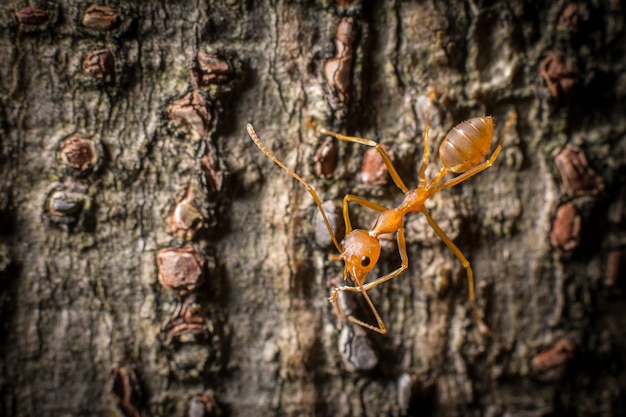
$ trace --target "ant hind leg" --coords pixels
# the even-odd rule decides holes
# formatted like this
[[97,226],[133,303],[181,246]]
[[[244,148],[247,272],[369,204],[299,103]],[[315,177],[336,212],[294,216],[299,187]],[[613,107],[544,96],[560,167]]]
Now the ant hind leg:
[[344,220],[346,228],[346,233],[350,233],[352,230],[351,222],[349,216],[349,208],[348,204],[351,200],[362,206],[378,212],[383,212],[387,210],[387,208],[381,205],[376,203],[351,194],[344,195],[343,204],[343,210]]

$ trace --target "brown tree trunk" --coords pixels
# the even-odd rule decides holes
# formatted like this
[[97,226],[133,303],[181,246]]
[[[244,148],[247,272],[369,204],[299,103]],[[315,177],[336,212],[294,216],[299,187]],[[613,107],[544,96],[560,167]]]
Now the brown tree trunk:
[[[626,128],[624,2],[372,2],[338,1],[310,2],[112,2],[96,6],[86,2],[5,2],[0,7],[0,321],[0,414],[8,416],[122,415],[131,416],[332,416],[391,415],[476,416],[619,415],[626,413],[625,390],[624,285]],[[368,292],[389,330],[383,336],[348,322],[349,315],[374,323],[361,294],[342,293],[334,306],[327,302],[332,288],[343,283],[341,262],[330,259],[336,252],[307,189],[261,153],[245,132],[248,121],[271,152],[313,185],[321,199],[339,206],[347,193],[393,208],[402,201],[402,194],[364,145],[328,139],[306,125],[309,117],[328,129],[380,141],[392,154],[397,172],[410,189],[417,186],[426,122],[430,121],[430,164],[425,174],[431,178],[440,167],[438,146],[452,127],[467,118],[492,115],[496,124],[493,150],[512,111],[518,115],[503,139],[503,149],[491,168],[430,198],[426,205],[436,222],[470,261],[475,275],[478,308],[491,332],[481,335],[469,302],[465,268],[420,213],[409,213],[404,220],[409,267],[404,273]],[[401,262],[394,236],[382,236],[383,253],[367,282],[397,269]],[[352,226],[369,229],[377,213],[351,202]]]

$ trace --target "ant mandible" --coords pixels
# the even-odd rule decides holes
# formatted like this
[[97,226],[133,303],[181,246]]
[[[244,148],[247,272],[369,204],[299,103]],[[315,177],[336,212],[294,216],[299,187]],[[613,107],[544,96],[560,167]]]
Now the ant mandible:
[[[377,322],[377,327],[351,316],[347,317],[351,322],[382,334],[388,332],[385,324],[366,291],[400,275],[408,266],[408,261],[403,222],[405,214],[412,212],[423,212],[428,223],[459,260],[467,271],[468,287],[468,298],[471,304],[474,317],[482,333],[488,333],[489,329],[480,316],[475,300],[473,272],[469,262],[460,250],[437,224],[424,206],[426,200],[440,190],[452,187],[491,167],[501,150],[505,133],[516,119],[516,114],[511,112],[495,149],[487,160],[481,162],[487,154],[493,139],[493,120],[491,116],[473,118],[457,124],[447,135],[438,149],[442,167],[429,181],[425,174],[429,161],[429,124],[427,120],[424,132],[424,148],[421,165],[418,173],[419,181],[417,188],[410,191],[400,177],[386,152],[378,142],[367,139],[342,135],[328,130],[309,120],[306,124],[321,134],[332,136],[339,140],[358,143],[376,148],[383,160],[394,183],[405,194],[403,202],[396,208],[389,208],[354,195],[347,194],[343,200],[343,213],[346,229],[345,239],[340,244],[332,230],[321,201],[311,185],[279,160],[263,145],[251,125],[247,124],[248,134],[263,153],[307,188],[319,209],[335,246],[340,254],[337,258],[344,260],[344,280],[347,284],[348,276],[355,286],[342,286],[334,289],[328,300],[335,302],[340,291],[349,291],[361,293],[372,311]],[[366,276],[377,264],[381,252],[380,235],[397,232],[397,243],[401,259],[401,267],[369,283],[365,283]],[[371,230],[352,229],[348,207],[348,202],[354,202],[380,213]],[[447,173],[460,174],[455,177],[441,182]]]

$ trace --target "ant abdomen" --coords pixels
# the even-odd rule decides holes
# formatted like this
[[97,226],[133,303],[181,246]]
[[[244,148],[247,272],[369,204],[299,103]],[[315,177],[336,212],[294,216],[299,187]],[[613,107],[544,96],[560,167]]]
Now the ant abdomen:
[[444,168],[453,173],[462,173],[467,171],[477,165],[488,153],[493,137],[493,121],[491,116],[473,118],[460,123],[450,130],[447,136],[441,144],[439,151],[439,156]]

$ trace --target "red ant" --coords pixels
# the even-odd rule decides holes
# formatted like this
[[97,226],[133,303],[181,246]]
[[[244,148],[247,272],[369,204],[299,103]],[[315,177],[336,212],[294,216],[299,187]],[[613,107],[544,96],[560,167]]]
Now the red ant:
[[[342,286],[334,289],[329,300],[335,302],[340,291],[351,291],[361,293],[371,309],[377,322],[377,327],[350,316],[349,320],[353,323],[383,334],[387,331],[385,324],[367,293],[368,290],[397,276],[408,268],[408,261],[403,224],[404,216],[410,212],[422,212],[431,227],[462,263],[467,272],[468,286],[468,298],[472,306],[473,314],[481,332],[488,333],[489,329],[481,318],[475,301],[473,271],[466,257],[437,224],[424,206],[425,201],[439,190],[452,187],[466,180],[491,166],[501,150],[505,133],[516,119],[516,114],[512,112],[502,132],[497,146],[489,158],[481,163],[489,151],[493,138],[493,121],[491,116],[473,118],[458,124],[448,133],[438,149],[442,166],[437,174],[429,180],[424,176],[429,162],[429,149],[428,134],[430,126],[426,124],[424,132],[424,148],[417,189],[409,190],[398,174],[390,159],[380,144],[368,139],[341,135],[327,130],[310,121],[306,124],[321,134],[331,136],[343,141],[360,143],[377,149],[383,160],[393,181],[405,194],[404,200],[398,207],[390,209],[374,202],[349,194],[343,198],[343,212],[346,229],[346,236],[340,245],[326,217],[321,201],[310,184],[272,155],[261,142],[251,125],[247,124],[247,130],[251,138],[263,153],[305,186],[315,201],[320,211],[335,245],[340,254],[337,258],[344,260],[344,281],[348,282],[348,276],[355,286]],[[402,265],[394,271],[366,284],[365,280],[368,273],[375,267],[381,252],[379,239],[381,235],[397,232],[397,242]],[[380,213],[371,230],[352,229],[348,207],[348,202],[354,202]],[[461,174],[441,183],[447,173]]]

